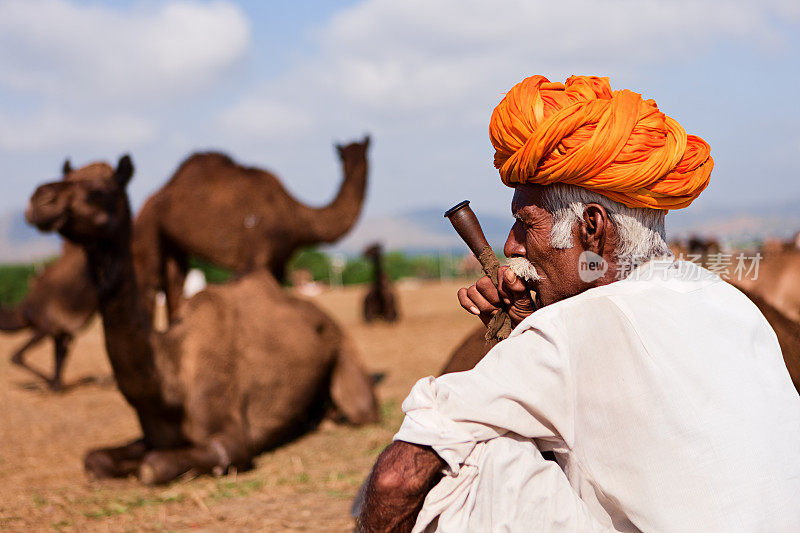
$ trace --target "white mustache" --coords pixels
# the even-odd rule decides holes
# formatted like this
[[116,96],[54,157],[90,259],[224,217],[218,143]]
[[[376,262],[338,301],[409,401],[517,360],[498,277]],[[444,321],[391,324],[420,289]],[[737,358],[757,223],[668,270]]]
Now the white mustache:
[[515,274],[518,277],[530,282],[542,280],[542,278],[538,273],[534,265],[524,257],[512,257],[507,259],[507,263],[509,267]]

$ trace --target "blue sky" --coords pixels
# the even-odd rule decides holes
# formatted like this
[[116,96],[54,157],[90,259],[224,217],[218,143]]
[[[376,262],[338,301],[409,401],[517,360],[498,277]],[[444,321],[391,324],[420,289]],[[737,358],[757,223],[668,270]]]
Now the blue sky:
[[521,0],[400,0],[247,2],[186,0],[146,1],[0,0],[0,212],[22,208],[35,185],[55,177],[66,155],[77,165],[130,152],[137,168],[131,191],[135,206],[167,180],[175,167],[194,150],[220,148],[242,162],[270,169],[302,200],[317,205],[330,200],[342,178],[332,145],[372,133],[372,172],[366,212],[371,215],[449,204],[469,197],[478,211],[507,212],[510,195],[493,170],[486,126],[492,109],[509,87],[527,75],[542,74],[559,81],[571,74],[608,75],[614,88],[629,88],[657,101],[660,109],[709,142],[716,164],[710,187],[691,209],[800,199],[797,162],[800,151],[800,30],[800,4],[794,0],[743,1],[739,0],[566,0],[558,3]]

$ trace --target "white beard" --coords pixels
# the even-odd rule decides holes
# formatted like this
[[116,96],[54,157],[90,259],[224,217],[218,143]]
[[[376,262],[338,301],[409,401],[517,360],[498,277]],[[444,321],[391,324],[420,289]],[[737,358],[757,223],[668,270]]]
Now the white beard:
[[507,263],[511,270],[515,273],[517,277],[530,282],[542,280],[542,278],[538,273],[534,265],[524,257],[512,257],[507,259]]

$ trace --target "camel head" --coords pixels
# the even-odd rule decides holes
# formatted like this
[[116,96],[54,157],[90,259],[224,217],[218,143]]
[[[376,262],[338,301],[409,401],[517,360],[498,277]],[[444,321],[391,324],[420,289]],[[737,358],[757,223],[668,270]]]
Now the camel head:
[[376,242],[370,245],[365,249],[363,253],[364,257],[371,259],[377,259],[381,257],[382,253],[382,245]]
[[26,220],[41,231],[48,232],[58,232],[68,239],[80,243],[90,243],[98,241],[114,239],[120,230],[130,229],[130,210],[125,189],[133,174],[133,165],[129,156],[125,155],[119,161],[116,169],[105,163],[94,163],[76,170],[72,169],[67,159],[62,169],[65,179],[40,185],[32,195],[26,210]]
[[346,145],[337,144],[336,148],[339,156],[344,165],[345,172],[356,167],[357,165],[366,164],[367,156],[367,152],[370,142],[370,136],[367,134],[361,142],[353,142]]

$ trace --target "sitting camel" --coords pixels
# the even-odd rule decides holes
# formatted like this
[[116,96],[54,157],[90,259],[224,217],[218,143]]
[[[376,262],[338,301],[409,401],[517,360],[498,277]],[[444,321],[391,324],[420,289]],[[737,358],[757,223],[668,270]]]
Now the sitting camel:
[[[33,336],[11,356],[11,361],[47,382],[52,391],[63,389],[62,372],[69,348],[76,334],[86,326],[98,308],[86,266],[86,256],[81,248],[65,240],[60,257],[49,264],[31,281],[29,290],[23,301],[13,308],[0,310],[0,331],[16,331],[28,328],[32,330]],[[54,370],[51,378],[25,362],[25,352],[47,337],[51,337],[54,342]],[[67,159],[62,168],[63,180],[80,180],[92,175],[95,170],[91,165],[74,171]]]
[[391,282],[383,267],[382,260],[382,245],[375,243],[367,248],[364,253],[365,257],[373,261],[373,265],[374,277],[372,285],[364,300],[363,309],[364,320],[368,323],[380,318],[388,322],[395,322],[398,318],[398,313],[395,294],[392,289]]
[[359,364],[353,345],[333,320],[311,303],[297,299],[286,293],[268,271],[261,269],[228,284],[211,287],[188,300],[177,322],[164,333],[154,332],[135,279],[131,241],[132,225],[126,186],[134,170],[129,156],[122,157],[115,170],[105,164],[105,176],[89,180],[52,182],[38,187],[30,201],[25,217],[43,231],[56,231],[85,249],[91,281],[96,291],[105,334],[106,348],[120,391],[136,411],[143,433],[142,438],[124,446],[91,450],[85,458],[86,472],[98,478],[126,476],[135,472],[143,483],[165,483],[187,472],[221,474],[230,468],[247,469],[255,455],[298,434],[319,418],[329,398],[351,423],[373,422],[378,415],[371,382]]
[[135,222],[134,253],[147,301],[152,302],[156,292],[165,291],[170,322],[174,319],[181,301],[181,293],[189,256],[195,256],[241,274],[260,268],[268,268],[278,280],[283,280],[286,263],[298,248],[315,244],[335,242],[351,228],[359,215],[366,189],[368,168],[367,155],[369,136],[362,141],[336,147],[343,166],[344,179],[334,200],[326,207],[314,208],[304,205],[290,195],[273,174],[260,169],[243,167],[225,155],[218,153],[199,153],[191,156],[183,162],[166,185],[146,201]]

